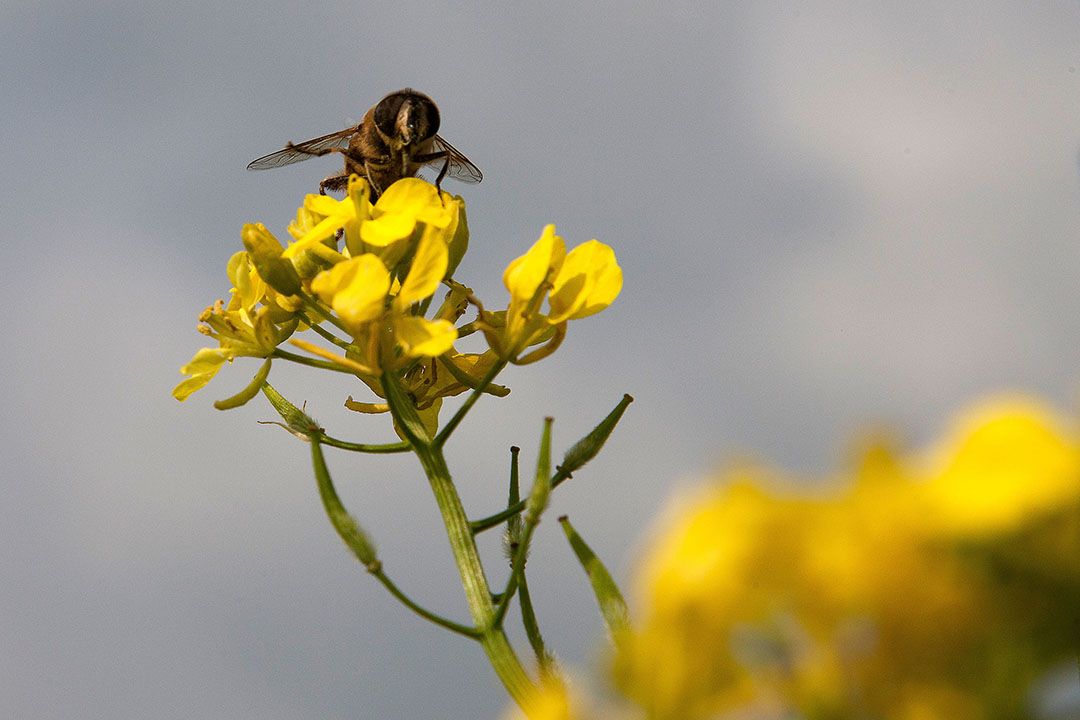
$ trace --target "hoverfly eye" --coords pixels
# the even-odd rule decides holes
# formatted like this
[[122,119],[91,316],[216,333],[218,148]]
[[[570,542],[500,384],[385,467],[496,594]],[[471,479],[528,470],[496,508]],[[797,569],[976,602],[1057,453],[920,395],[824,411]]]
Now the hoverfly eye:
[[440,115],[437,106],[428,98],[424,96],[420,96],[417,106],[419,136],[423,138],[429,138],[433,136],[438,132],[440,124]]
[[396,92],[387,96],[376,105],[374,113],[374,122],[379,131],[388,136],[392,136],[395,131],[395,127],[398,115],[408,95],[402,92]]

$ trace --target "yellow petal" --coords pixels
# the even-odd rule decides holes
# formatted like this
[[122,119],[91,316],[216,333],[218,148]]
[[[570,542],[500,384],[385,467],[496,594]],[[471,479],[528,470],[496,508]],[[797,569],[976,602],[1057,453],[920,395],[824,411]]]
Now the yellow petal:
[[331,237],[348,222],[355,218],[355,205],[347,199],[340,201],[328,196],[310,194],[305,197],[304,209],[317,217],[307,219],[305,224],[310,224],[311,220],[319,219],[299,239],[285,250],[284,257],[291,258],[309,250]]
[[555,225],[546,225],[541,236],[525,254],[511,262],[504,273],[504,284],[515,300],[527,301],[533,297],[541,283],[546,279],[550,271],[561,266],[565,253],[565,245],[561,237],[555,235]]
[[436,357],[450,350],[457,338],[457,331],[453,324],[445,320],[429,321],[422,317],[406,316],[399,316],[394,319],[395,338],[407,357]]
[[385,403],[369,403],[353,400],[351,394],[345,401],[344,406],[348,409],[357,412],[367,414],[379,414],[389,412],[389,406]]
[[393,212],[384,214],[375,219],[364,222],[360,227],[360,237],[363,242],[374,247],[385,247],[393,243],[411,236],[416,224],[416,218],[409,214]]
[[358,256],[364,252],[363,244],[360,239],[359,230],[362,224],[371,218],[372,206],[370,200],[370,188],[366,180],[355,175],[351,175],[349,179],[346,198],[354,205],[354,217],[344,224],[344,237],[346,246],[351,256]]
[[326,217],[338,215],[346,215],[353,214],[353,210],[345,207],[348,202],[347,200],[338,200],[332,196],[317,194],[307,194],[305,198],[303,207],[310,212]]
[[296,217],[290,223],[287,229],[289,233],[295,240],[299,240],[317,224],[323,217],[312,212],[303,206],[297,208]]
[[257,304],[263,300],[267,292],[267,285],[260,277],[252,264],[246,251],[239,251],[230,258],[227,265],[227,273],[234,286],[234,296],[238,301],[241,308],[250,312]]
[[394,306],[398,311],[403,311],[413,304],[430,296],[435,292],[447,272],[449,252],[437,229],[429,227],[425,229],[414,256],[408,273],[394,302]]
[[469,235],[465,206],[464,201],[459,197],[455,196],[449,202],[453,215],[453,219],[446,229],[446,240],[449,250],[449,266],[447,276],[451,276],[467,251]]
[[556,323],[568,319],[575,319],[594,314],[607,307],[618,296],[622,286],[622,273],[612,248],[596,240],[592,240],[576,247],[568,254],[554,281],[550,297],[551,313],[550,321]]
[[349,325],[356,326],[379,317],[383,313],[385,298],[390,286],[390,276],[382,262],[374,255],[367,254],[341,262],[312,279],[311,289],[325,302]]
[[349,218],[344,216],[331,216],[322,220],[309,230],[298,240],[287,248],[283,254],[284,257],[291,258],[303,252],[311,250],[325,240],[334,236],[337,230],[341,229]]
[[405,178],[394,183],[379,197],[373,209],[373,216],[377,218],[386,213],[399,213],[412,217],[417,221],[443,228],[449,225],[453,217],[451,208],[445,205],[433,185],[419,178]]
[[196,352],[191,361],[180,369],[181,373],[191,376],[177,385],[172,392],[173,397],[180,401],[184,401],[192,394],[206,385],[220,369],[226,361],[231,360],[231,354],[220,348],[202,348]]

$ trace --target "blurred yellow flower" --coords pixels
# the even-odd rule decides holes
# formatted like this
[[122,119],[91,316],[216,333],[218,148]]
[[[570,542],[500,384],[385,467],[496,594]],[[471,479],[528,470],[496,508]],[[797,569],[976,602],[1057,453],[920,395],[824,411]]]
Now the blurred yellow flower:
[[668,512],[639,567],[638,597],[641,610],[630,638],[618,648],[613,665],[617,686],[652,718],[709,718],[740,707],[813,718],[848,718],[984,720],[1024,716],[1031,682],[1075,651],[1075,629],[1080,622],[1080,443],[1075,432],[1037,401],[1019,398],[976,406],[931,452],[904,457],[878,445],[867,450],[856,469],[813,493],[796,493],[772,471],[744,469],[728,474],[724,482],[683,496]]
[[537,692],[532,695],[527,714],[517,707],[508,712],[507,720],[586,720],[587,715],[579,705],[579,701],[573,695],[562,680],[550,674],[545,674],[541,679]]

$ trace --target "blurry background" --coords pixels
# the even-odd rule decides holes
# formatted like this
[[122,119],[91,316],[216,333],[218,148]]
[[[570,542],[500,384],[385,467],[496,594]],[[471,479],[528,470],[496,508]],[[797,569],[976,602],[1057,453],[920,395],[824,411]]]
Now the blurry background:
[[[452,445],[451,460],[470,512],[487,515],[503,498],[508,446],[519,443],[530,466],[543,415],[553,415],[559,454],[628,392],[637,398],[602,456],[556,493],[552,515],[567,512],[620,579],[628,580],[642,536],[665,496],[739,453],[755,454],[802,473],[829,474],[859,432],[882,423],[913,444],[939,431],[952,409],[981,394],[1007,388],[1035,391],[1070,410],[1080,374],[1080,181],[1080,10],[1065,4],[889,3],[668,4],[629,12],[619,3],[547,4],[533,11],[409,2],[319,5],[119,2],[8,2],[0,6],[0,201],[6,346],[1,356],[3,497],[0,509],[0,716],[15,718],[496,718],[505,698],[478,647],[412,617],[351,561],[322,514],[304,445],[255,421],[274,416],[264,400],[225,414],[209,406],[247,383],[258,362],[239,361],[183,406],[168,396],[181,366],[203,342],[194,329],[197,312],[229,289],[223,270],[245,221],[262,221],[281,235],[301,198],[338,164],[325,158],[266,173],[245,173],[247,161],[284,145],[343,128],[389,91],[410,85],[433,96],[442,109],[442,133],[486,172],[481,186],[445,185],[467,199],[473,247],[457,275],[495,306],[505,301],[500,271],[553,221],[571,246],[596,236],[615,247],[627,278],[623,295],[608,312],[573,325],[563,349],[550,361],[505,373],[511,397],[482,402]],[[426,483],[410,457],[370,458],[333,453],[332,470],[349,507],[375,536],[391,576],[418,598],[454,617],[467,617],[458,582]],[[529,576],[549,644],[572,666],[592,663],[603,634],[589,590],[554,521],[541,525]],[[389,439],[384,420],[346,413],[340,402],[357,387],[276,365],[277,385],[342,438]],[[495,531],[483,544],[501,583]]]

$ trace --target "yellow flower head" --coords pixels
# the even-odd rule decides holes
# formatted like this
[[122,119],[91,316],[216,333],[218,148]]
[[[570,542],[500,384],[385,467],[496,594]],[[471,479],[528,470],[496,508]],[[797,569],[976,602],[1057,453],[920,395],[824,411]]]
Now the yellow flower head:
[[[429,320],[415,313],[414,308],[428,300],[451,271],[451,255],[467,242],[462,203],[422,180],[409,177],[394,184],[371,206],[365,181],[353,177],[345,200],[310,195],[305,202],[305,212],[298,214],[297,230],[306,229],[286,254],[316,247],[329,241],[338,230],[344,230],[347,257],[330,258],[334,265],[318,274],[311,282],[311,291],[330,307],[355,337],[377,338],[376,346],[385,340],[378,328],[387,327],[403,358],[435,357],[449,351],[458,334],[452,322],[443,319]],[[361,362],[378,368],[378,357],[364,357]]]
[[[568,251],[550,225],[527,254],[511,263],[503,278],[512,296],[508,310],[486,313],[470,289],[451,279],[469,244],[464,202],[419,178],[405,178],[393,184],[372,204],[370,187],[363,178],[352,176],[343,199],[309,193],[287,229],[292,241],[285,245],[261,223],[246,224],[240,233],[246,250],[230,259],[229,274],[233,287],[229,305],[218,304],[204,312],[202,331],[216,339],[221,347],[204,349],[183,369],[189,377],[173,393],[184,398],[206,383],[223,364],[241,356],[285,359],[354,373],[377,394],[382,393],[382,373],[395,371],[419,410],[432,415],[443,398],[475,388],[500,361],[531,362],[554,350],[563,339],[567,321],[592,315],[610,304],[621,290],[622,277],[612,249],[594,240]],[[457,323],[472,305],[481,311],[476,322],[465,325],[464,335],[482,329],[491,348],[485,353],[457,353],[453,347],[459,336]],[[336,349],[298,339],[289,341],[318,360],[306,361],[276,347],[296,330],[311,328]],[[357,402],[349,406],[366,411],[385,411],[386,403]],[[450,288],[441,304],[432,304],[441,284]],[[510,390],[490,383],[485,390],[498,396]],[[544,344],[522,358],[523,349]],[[264,380],[257,374],[253,388]]]
[[[533,361],[553,351],[562,338],[568,320],[581,318],[597,313],[611,304],[622,288],[622,273],[611,248],[593,239],[567,252],[563,239],[555,233],[555,225],[547,225],[540,237],[527,252],[510,263],[504,273],[504,283],[510,294],[510,301],[504,317],[493,317],[486,332],[493,349],[508,359],[517,360],[525,347],[550,340],[548,351],[536,351],[520,362]],[[549,313],[541,313],[541,305],[546,298],[549,303]]]

